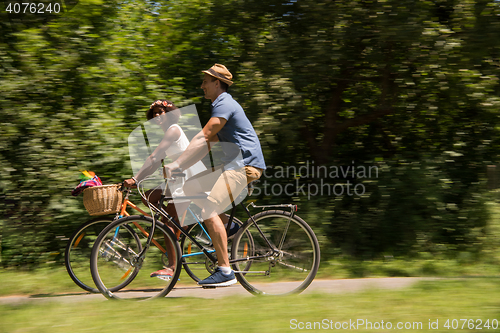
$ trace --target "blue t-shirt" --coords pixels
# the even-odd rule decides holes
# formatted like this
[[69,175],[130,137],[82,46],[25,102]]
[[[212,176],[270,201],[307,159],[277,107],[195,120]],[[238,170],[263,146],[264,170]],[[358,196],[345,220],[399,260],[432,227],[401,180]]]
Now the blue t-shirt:
[[233,154],[230,147],[224,146],[225,142],[233,143],[240,148],[243,160],[240,166],[251,166],[262,169],[266,169],[265,163],[259,139],[251,123],[246,116],[241,106],[234,100],[230,94],[224,91],[212,104],[212,117],[217,117],[224,118],[227,122],[217,134],[225,154],[228,160],[224,162],[230,162],[229,160]]

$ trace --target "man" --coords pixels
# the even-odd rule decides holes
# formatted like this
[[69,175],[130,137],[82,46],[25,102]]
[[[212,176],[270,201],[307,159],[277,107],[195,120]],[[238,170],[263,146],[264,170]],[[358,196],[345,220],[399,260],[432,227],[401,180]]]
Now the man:
[[[204,72],[204,76],[201,88],[204,92],[206,98],[212,101],[212,110],[211,117],[203,129],[193,138],[188,147],[180,157],[174,162],[165,166],[165,170],[168,177],[177,169],[184,170],[201,159],[208,153],[211,143],[219,141],[227,158],[226,163],[221,169],[213,169],[191,178],[185,183],[184,192],[188,195],[195,195],[211,191],[206,200],[193,200],[202,210],[202,214],[206,226],[212,239],[218,260],[218,268],[213,274],[197,284],[208,287],[216,287],[227,286],[236,283],[234,273],[230,267],[227,250],[227,236],[223,221],[225,217],[222,213],[250,182],[259,179],[266,167],[260,143],[255,131],[240,105],[227,93],[228,87],[232,85],[232,75],[224,65],[216,64]],[[230,145],[237,145],[242,160],[234,160],[234,151]]]

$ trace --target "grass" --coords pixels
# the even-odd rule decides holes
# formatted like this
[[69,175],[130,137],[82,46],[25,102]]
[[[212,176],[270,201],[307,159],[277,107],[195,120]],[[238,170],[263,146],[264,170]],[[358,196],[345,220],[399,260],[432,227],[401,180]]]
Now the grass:
[[[435,259],[407,260],[389,259],[391,260],[367,261],[360,262],[352,261],[334,261],[322,262],[316,279],[332,279],[370,277],[419,277],[423,276],[434,277],[459,277],[496,276],[500,277],[500,265],[490,262],[483,261],[475,262],[462,262],[455,260]],[[50,267],[33,271],[24,271],[15,269],[9,270],[3,270],[0,274],[0,296],[20,295],[56,294],[79,293],[83,292],[69,277],[64,267]],[[183,270],[176,286],[185,285],[193,286],[195,282]]]
[[[69,277],[64,267],[40,269],[34,271],[4,270],[0,273],[0,297],[14,295],[41,295],[39,294],[49,295],[75,293],[81,293],[86,291],[79,288]],[[176,286],[188,285],[193,287],[196,283],[182,270],[179,281]],[[89,274],[89,281],[91,281],[90,272]]]
[[[235,297],[219,299],[170,298],[138,303],[100,300],[81,301],[70,303],[54,301],[40,302],[17,305],[0,305],[0,332],[6,332],[117,332],[160,332],[171,331],[196,332],[218,331],[235,330],[239,332],[278,332],[295,331],[315,326],[326,330],[350,323],[361,324],[349,330],[364,332],[386,332],[389,321],[395,331],[414,332],[429,331],[429,324],[438,325],[436,332],[468,332],[467,323],[462,330],[460,319],[473,319],[475,325],[484,325],[488,319],[490,327],[493,319],[500,320],[500,280],[491,278],[470,278],[463,279],[423,281],[408,289],[395,291],[379,290],[341,294],[313,294],[284,297]],[[444,326],[448,320],[458,319],[458,329],[448,329]],[[396,330],[397,323],[406,324],[408,329]],[[498,331],[493,329],[482,326],[484,331]]]
[[496,260],[486,259],[475,261],[463,261],[455,259],[449,259],[434,257],[433,258],[407,259],[396,259],[392,258],[383,260],[357,261],[350,260],[322,262],[317,278],[346,278],[401,277],[458,277],[491,276],[500,276],[500,263]]
[[[185,297],[181,298],[169,298],[138,303],[108,301],[103,298],[63,303],[60,294],[83,293],[71,280],[63,267],[50,265],[37,271],[5,270],[0,272],[0,296],[15,295],[51,295],[50,301],[38,300],[14,305],[0,304],[0,332],[83,332],[88,331],[109,332],[124,331],[155,332],[176,331],[191,332],[224,331],[230,329],[240,332],[275,332],[296,331],[327,330],[354,322],[365,325],[349,326],[349,330],[364,332],[388,332],[387,323],[391,323],[395,331],[415,332],[430,331],[429,326],[432,322],[434,332],[464,332],[473,330],[490,331],[500,331],[491,327],[493,318],[500,322],[500,243],[500,205],[492,202],[492,222],[490,226],[490,236],[484,240],[486,252],[482,260],[478,261],[466,254],[451,260],[423,255],[419,260],[405,260],[389,257],[381,260],[367,261],[338,260],[322,262],[317,278],[334,278],[405,276],[438,276],[439,280],[418,282],[414,287],[403,290],[375,290],[341,294],[309,294],[284,297],[235,297],[211,300]],[[187,284],[191,287],[194,283],[183,271],[179,285]],[[398,322],[413,326],[415,322],[420,326],[399,330],[395,328]],[[465,324],[459,319],[473,319]],[[483,325],[488,321],[490,329]],[[469,330],[471,323],[475,328]],[[445,327],[447,320],[450,328]]]

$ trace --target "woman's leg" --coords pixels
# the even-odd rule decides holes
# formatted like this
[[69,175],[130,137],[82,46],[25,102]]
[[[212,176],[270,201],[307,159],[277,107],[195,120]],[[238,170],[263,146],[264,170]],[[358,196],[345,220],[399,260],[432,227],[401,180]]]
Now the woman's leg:
[[[165,248],[168,261],[167,267],[158,271],[151,273],[151,277],[162,276],[172,276],[176,266],[176,262],[174,245],[172,244],[167,236],[165,236]],[[154,190],[146,192],[146,196],[151,203],[156,204],[160,201],[161,195],[161,190]],[[178,222],[178,218],[176,210],[174,204],[168,204],[167,206],[163,205],[163,209],[173,218]],[[169,227],[174,234],[176,234],[175,227],[171,223],[166,217],[162,216],[162,222]],[[147,205],[147,203],[143,198],[143,203]]]

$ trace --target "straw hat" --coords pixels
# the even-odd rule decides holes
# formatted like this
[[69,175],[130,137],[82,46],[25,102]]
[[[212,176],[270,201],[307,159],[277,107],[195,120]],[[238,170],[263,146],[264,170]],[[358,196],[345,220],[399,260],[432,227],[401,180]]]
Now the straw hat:
[[207,74],[218,79],[223,82],[227,83],[230,87],[233,83],[233,81],[231,81],[232,77],[232,75],[229,71],[224,65],[220,64],[215,64],[215,65],[210,68],[210,69],[202,71],[202,72]]

